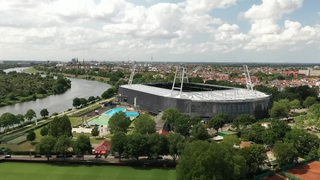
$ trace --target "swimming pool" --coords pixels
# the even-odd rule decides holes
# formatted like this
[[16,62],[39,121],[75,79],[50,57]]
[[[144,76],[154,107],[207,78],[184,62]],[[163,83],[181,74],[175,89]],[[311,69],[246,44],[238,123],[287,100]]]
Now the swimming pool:
[[139,113],[134,111],[129,111],[131,112],[125,112],[125,115],[128,117],[136,117],[140,114]]
[[138,112],[134,111],[128,111],[126,112],[127,109],[123,107],[118,107],[114,108],[106,112],[105,111],[105,115],[113,116],[115,114],[119,112],[124,112],[127,117],[136,117],[140,114]]
[[126,110],[126,108],[122,107],[118,107],[114,108],[104,113],[107,115],[113,116],[115,114],[119,112],[125,112]]

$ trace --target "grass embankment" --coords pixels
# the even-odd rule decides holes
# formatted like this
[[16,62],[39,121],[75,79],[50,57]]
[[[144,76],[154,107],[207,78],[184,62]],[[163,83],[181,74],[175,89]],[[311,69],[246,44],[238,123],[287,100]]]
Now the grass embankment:
[[76,111],[69,114],[70,116],[74,116],[78,117],[83,115],[84,114],[89,113],[87,112],[91,112],[95,110],[100,107],[101,107],[101,104],[99,103],[94,103],[96,104],[89,105],[89,106],[82,109],[80,109]]
[[90,80],[92,80],[106,83],[110,81],[110,78],[102,77],[98,76],[86,75],[74,75],[72,74],[60,73],[66,77],[75,78]]
[[160,169],[138,168],[129,167],[113,166],[99,166],[67,165],[59,165],[28,163],[21,163],[5,162],[0,164],[0,169],[1,179],[10,180],[17,180],[22,179],[26,180],[45,179],[58,180],[62,179],[73,180],[73,179],[80,180],[100,180],[104,180],[108,179],[113,180],[122,180],[126,179],[135,180],[172,180],[176,179],[176,173],[174,169]]
[[40,71],[34,68],[35,67],[31,67],[29,68],[24,70],[23,72],[30,73],[34,73],[35,74],[36,73],[40,73],[44,71]]

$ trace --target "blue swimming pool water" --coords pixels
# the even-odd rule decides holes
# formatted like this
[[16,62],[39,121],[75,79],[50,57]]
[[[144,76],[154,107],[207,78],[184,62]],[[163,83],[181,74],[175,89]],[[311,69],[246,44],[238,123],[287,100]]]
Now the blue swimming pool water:
[[122,107],[118,107],[114,108],[104,113],[107,115],[110,115],[111,116],[119,112],[123,112],[126,111],[126,108]]
[[131,111],[133,112],[125,112],[125,115],[128,117],[136,117],[140,114],[137,112]]

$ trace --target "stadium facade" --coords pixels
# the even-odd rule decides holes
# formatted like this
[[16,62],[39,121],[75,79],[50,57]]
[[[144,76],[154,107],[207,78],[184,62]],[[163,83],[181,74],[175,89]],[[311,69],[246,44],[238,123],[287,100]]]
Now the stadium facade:
[[169,108],[176,108],[186,114],[193,116],[198,116],[202,118],[210,118],[221,113],[228,113],[230,120],[241,114],[250,114],[255,115],[258,119],[267,116],[270,103],[270,95],[251,89],[238,88],[205,84],[191,83],[184,83],[180,91],[171,88],[173,84],[171,83],[154,83],[152,84],[129,84],[120,86],[118,93],[121,98],[126,100],[130,105],[138,106],[141,110],[145,110],[156,114]]

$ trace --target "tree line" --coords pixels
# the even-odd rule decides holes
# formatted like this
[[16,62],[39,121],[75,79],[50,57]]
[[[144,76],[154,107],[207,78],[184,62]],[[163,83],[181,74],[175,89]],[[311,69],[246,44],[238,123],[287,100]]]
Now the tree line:
[[[5,132],[6,132],[12,128],[16,125],[19,127],[23,126],[27,124],[32,123],[31,119],[32,120],[37,117],[36,114],[36,113],[33,109],[29,109],[26,113],[27,114],[19,114],[15,115],[11,113],[7,112],[2,114],[0,117],[0,127],[5,129],[2,131]],[[49,115],[49,111],[45,108],[40,111],[40,115],[44,118],[48,116]]]
[[77,108],[78,107],[83,107],[98,101],[101,99],[99,96],[93,97],[95,96],[89,96],[87,100],[86,98],[81,98],[77,97],[73,99],[73,101],[72,105]]

